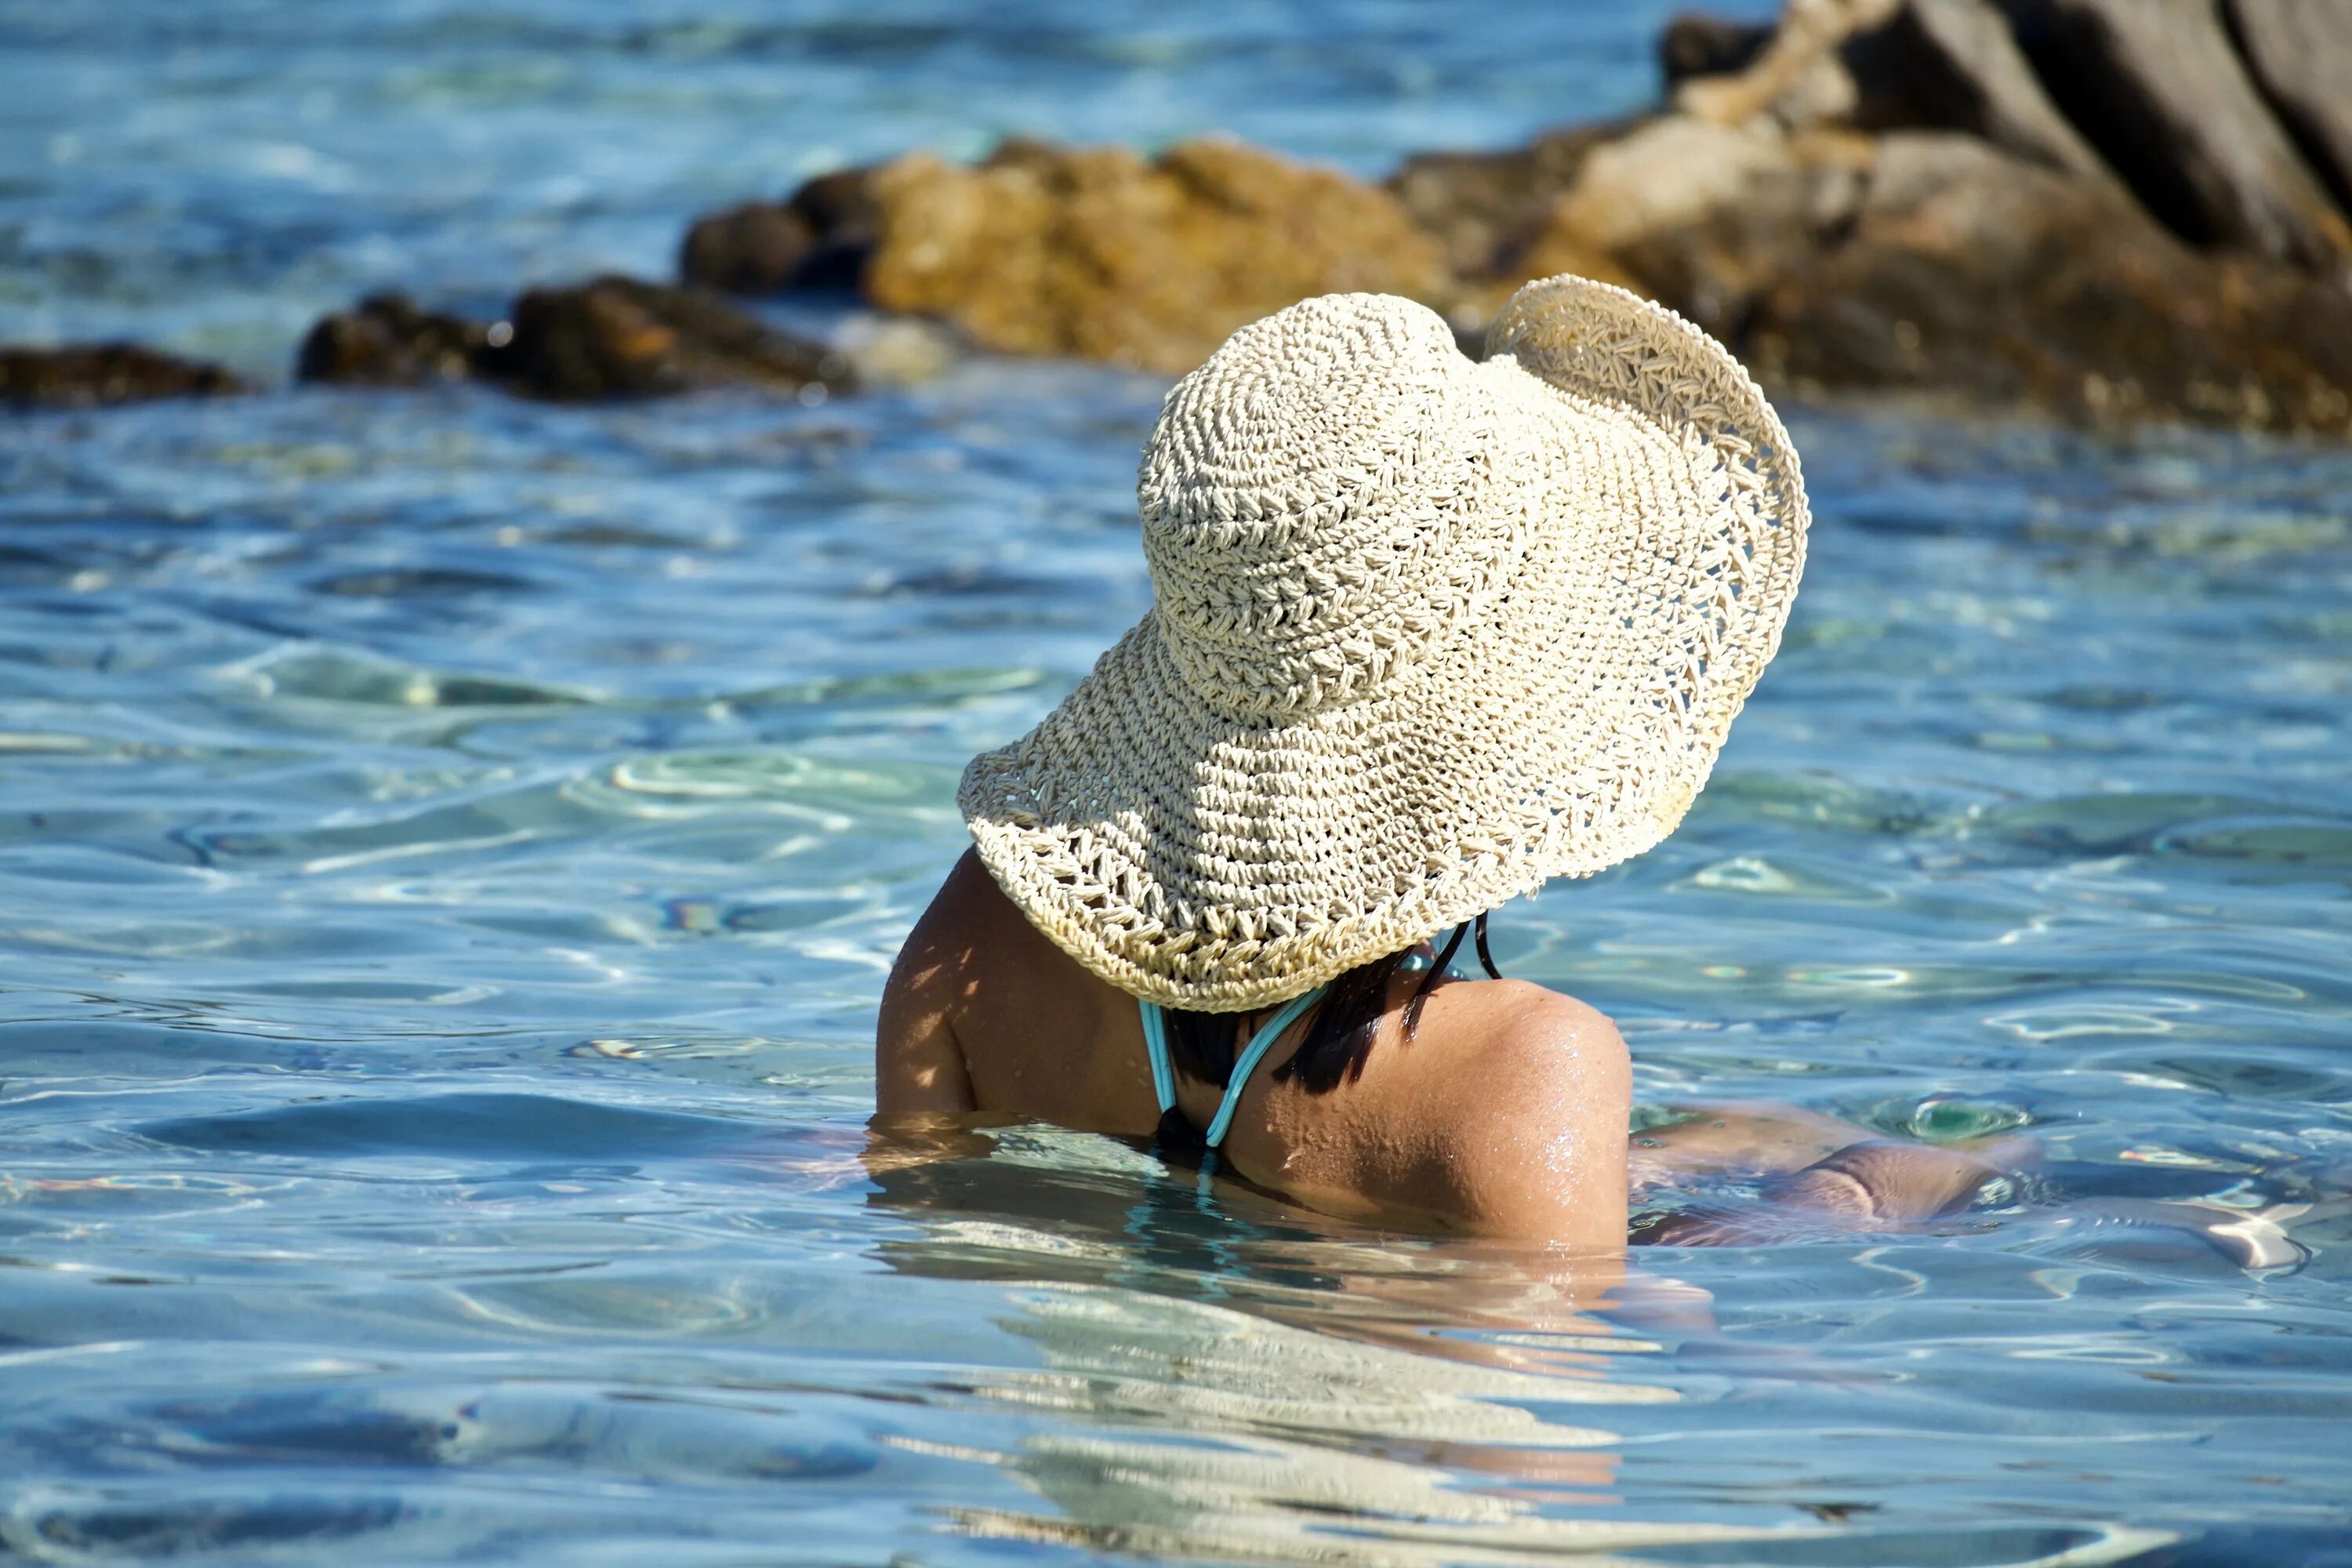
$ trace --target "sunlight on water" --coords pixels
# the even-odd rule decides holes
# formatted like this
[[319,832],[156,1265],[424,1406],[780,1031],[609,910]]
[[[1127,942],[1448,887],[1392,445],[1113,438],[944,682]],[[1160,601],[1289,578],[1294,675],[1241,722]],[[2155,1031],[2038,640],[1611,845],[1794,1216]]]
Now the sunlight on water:
[[[1625,1273],[1327,1221],[1192,1178],[1118,1141],[1013,1124],[921,1152],[866,1147],[873,1010],[891,953],[963,839],[951,795],[963,759],[1034,722],[1147,603],[1129,496],[1160,384],[1094,368],[985,362],[819,408],[729,397],[567,410],[473,393],[326,394],[0,422],[0,1556],[34,1562],[1072,1563],[1140,1557],[1368,1564],[1528,1562],[1576,1552],[1688,1564],[2316,1562],[2347,1547],[2352,1065],[2349,455],[2173,435],[2121,442],[1797,409],[1820,524],[1789,640],[1684,830],[1647,858],[1498,913],[1503,966],[1584,995],[1623,1023],[1648,1119],[1688,1095],[1790,1101],[1927,1142],[2023,1135],[2040,1167],[1926,1235],[1636,1253]],[[235,39],[163,7],[0,6],[53,70],[0,65],[18,93],[0,279],[43,325],[134,331],[279,362],[303,314],[397,275],[457,294],[610,261],[656,268],[685,213],[844,158],[1007,127],[1150,139],[1214,122],[1358,164],[1640,100],[1656,7],[1460,34],[1410,7],[1354,6],[1359,38],[1311,6],[1229,25],[1018,5],[964,33],[922,9],[692,18],[608,5],[262,13]],[[2215,1243],[2166,1222],[2185,1203],[2238,1228]],[[121,91],[152,49],[164,63],[152,95]]]

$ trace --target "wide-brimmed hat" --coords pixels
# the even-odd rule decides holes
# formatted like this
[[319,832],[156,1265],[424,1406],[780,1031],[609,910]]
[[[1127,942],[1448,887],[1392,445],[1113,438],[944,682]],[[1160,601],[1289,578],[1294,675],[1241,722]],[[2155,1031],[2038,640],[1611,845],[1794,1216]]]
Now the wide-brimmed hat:
[[1776,647],[1801,572],[1808,512],[1797,458],[1780,420],[1736,359],[1680,316],[1617,288],[1563,276],[1523,287],[1489,329],[1486,361],[1466,358],[1439,315],[1403,298],[1350,293],[1307,300],[1242,329],[1170,393],[1143,457],[1137,488],[1155,605],[1033,732],[970,763],[958,797],[982,859],[1022,913],[1082,965],[1129,993],[1167,1006],[1238,1012],[1281,1001],[1563,876],[1588,875],[1654,847],[1675,826],[1706,781],[1728,727]]

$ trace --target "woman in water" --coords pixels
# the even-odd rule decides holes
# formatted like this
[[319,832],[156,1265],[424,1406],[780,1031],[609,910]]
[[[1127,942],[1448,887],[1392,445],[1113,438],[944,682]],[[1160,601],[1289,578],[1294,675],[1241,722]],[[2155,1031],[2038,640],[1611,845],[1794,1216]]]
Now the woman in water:
[[[1708,1113],[1630,1141],[1630,1060],[1612,1021],[1582,1002],[1495,972],[1486,912],[1555,877],[1588,875],[1653,847],[1681,821],[1780,636],[1802,567],[1808,512],[1796,456],[1775,413],[1728,352],[1674,314],[1614,287],[1559,277],[1521,289],[1471,362],[1438,315],[1391,296],[1314,298],[1243,329],[1170,393],[1141,462],[1138,490],[1154,606],[1034,731],[969,765],[959,799],[974,841],[907,942],[883,999],[877,1056],[879,1111],[1013,1115],[1188,1148],[1274,1194],[1323,1211],[1523,1239],[1616,1247],[1627,1239],[1628,1188],[1681,1174],[1751,1176],[1808,1225],[1888,1227],[1964,1207],[1992,1169],[1960,1152],[1884,1142],[1818,1115]],[[1715,1225],[1685,1217],[1657,1226],[1651,1239],[1707,1239]],[[1474,952],[1487,978],[1457,973]]]

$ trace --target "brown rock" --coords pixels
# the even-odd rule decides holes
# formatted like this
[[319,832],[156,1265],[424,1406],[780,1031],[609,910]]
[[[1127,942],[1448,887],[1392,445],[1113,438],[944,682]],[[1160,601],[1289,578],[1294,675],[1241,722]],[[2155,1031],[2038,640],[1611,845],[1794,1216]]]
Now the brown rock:
[[474,377],[524,395],[560,399],[659,395],[713,385],[741,384],[846,389],[856,378],[845,355],[768,327],[739,310],[696,291],[610,275],[576,286],[530,290],[517,300],[507,321],[483,322],[420,309],[396,294],[374,296],[352,310],[323,317],[305,340],[297,367],[302,380],[351,384],[401,385]]
[[785,202],[747,204],[700,218],[690,226],[681,247],[680,278],[690,285],[748,295],[794,289],[855,289],[875,236],[875,210],[868,188],[871,171],[860,168],[836,172],[808,181]]
[[1066,149],[1013,143],[976,167],[957,166],[923,153],[906,156],[877,172],[869,184],[878,217],[876,245],[863,272],[866,296],[879,308],[945,319],[985,347],[1019,353],[1067,354],[1177,373],[1192,367],[1238,326],[1310,294],[1357,289],[1397,292],[1443,305],[1454,289],[1439,247],[1390,193],[1339,174],[1220,140],[1181,143],[1150,163],[1121,148]]
[[466,378],[488,345],[489,325],[447,314],[423,310],[399,294],[379,294],[364,300],[352,310],[331,314],[316,322],[299,351],[296,374],[301,381],[347,384],[404,385]]
[[1661,68],[1669,88],[1694,78],[1736,74],[1748,68],[1773,38],[1775,28],[1769,24],[1739,22],[1685,11],[1673,17],[1660,38],[1659,56]]
[[2352,0],[2226,0],[2228,18],[2255,81],[2340,205],[2352,211]]
[[0,347],[0,405],[20,410],[38,408],[83,408],[173,397],[217,395],[249,390],[243,381],[221,366],[167,354],[129,342],[43,348]]
[[2311,268],[2336,270],[2352,261],[2352,232],[2264,105],[2231,47],[2214,0],[2006,0],[2020,41],[2057,103],[2158,219],[2191,243],[2231,247]]
[[1841,54],[1858,90],[1853,122],[1864,130],[1937,129],[1969,132],[2029,161],[2088,175],[2105,175],[2105,163],[2052,103],[2000,15],[1987,0],[1907,0],[1888,22],[1848,37]]
[[680,248],[679,275],[689,285],[746,294],[774,291],[788,287],[803,260],[814,250],[818,237],[812,226],[785,203],[751,202],[699,217],[690,226]]
[[2344,433],[2352,411],[2352,298],[2297,269],[2250,257],[2198,254],[2161,229],[2112,184],[2026,163],[1970,137],[1898,132],[1885,138],[1861,208],[1846,240],[1759,299],[1741,345],[1764,376],[1823,388],[1907,388],[1945,399],[2105,421],[2153,418]]
[[659,395],[716,385],[744,384],[843,390],[851,383],[846,361],[820,345],[775,331],[731,307],[695,291],[608,275],[582,285],[530,290],[514,304],[508,341],[486,349],[476,362],[482,373],[520,392],[557,400]]

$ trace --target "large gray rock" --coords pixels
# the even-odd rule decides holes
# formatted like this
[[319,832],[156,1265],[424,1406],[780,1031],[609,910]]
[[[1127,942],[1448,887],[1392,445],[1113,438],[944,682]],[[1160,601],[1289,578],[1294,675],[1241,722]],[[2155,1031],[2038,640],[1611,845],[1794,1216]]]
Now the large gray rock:
[[1685,114],[1662,116],[1591,153],[1574,184],[1553,204],[1543,228],[1510,259],[1514,279],[1567,271],[1628,285],[1674,302],[1676,310],[1713,332],[1733,333],[1754,297],[1787,272],[1802,268],[1849,216],[1871,152],[1867,139],[1848,132],[1806,132],[1788,136],[1760,121],[1731,127]]
[[1856,104],[1856,88],[1841,57],[1842,45],[1854,35],[1883,26],[1898,7],[1899,0],[1787,0],[1769,41],[1745,68],[1731,74],[1696,77],[1671,85],[1669,105],[1681,114],[1727,126],[1758,128],[1767,123],[1789,131],[1839,125],[1849,121]]
[[2272,115],[2235,54],[2214,0],[2004,0],[2016,34],[2053,99],[2159,220],[2192,243],[2237,247],[2305,267],[2335,272],[2352,262],[2352,230]]
[[1655,226],[1619,242],[1607,252],[1615,268],[1633,279],[1642,290],[1671,301],[1678,311],[1720,338],[1738,339],[1758,300],[1787,277],[1808,270],[1850,222],[1871,155],[1867,142],[1808,132],[1790,138],[1787,162],[1759,166],[1737,199],[1708,205],[1682,221]]
[[2352,204],[2352,0],[2227,0],[2230,19],[2256,81],[2341,203]]
[[2332,282],[2251,255],[2198,253],[2158,226],[2115,184],[2030,164],[1964,134],[1899,132],[1884,137],[1868,189],[1847,237],[1758,300],[1738,345],[1768,381],[1832,389],[1907,389],[1937,400],[2115,423],[2150,419],[2343,434],[2352,424],[2352,298]]
[[1770,24],[1738,21],[1685,11],[1674,16],[1661,36],[1658,53],[1660,67],[1669,89],[1694,78],[1734,74],[1748,69],[1771,42],[1777,29]]
[[1867,130],[1937,129],[1969,132],[2030,161],[2093,176],[2107,172],[2098,154],[2067,121],[2038,81],[2002,16],[1986,0],[1908,0],[1889,22],[1847,39],[1841,51],[1858,90],[1853,123]]

